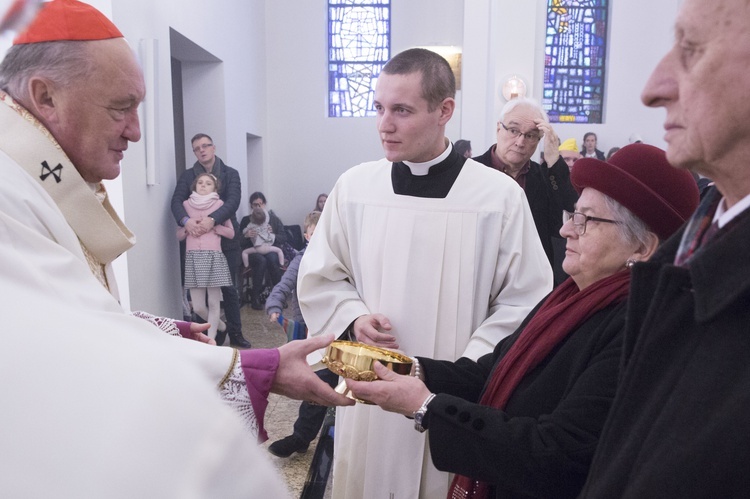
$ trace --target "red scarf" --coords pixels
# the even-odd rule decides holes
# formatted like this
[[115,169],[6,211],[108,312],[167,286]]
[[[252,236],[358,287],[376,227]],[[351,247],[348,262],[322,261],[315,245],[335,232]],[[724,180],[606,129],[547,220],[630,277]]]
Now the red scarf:
[[[612,304],[624,301],[628,295],[630,280],[630,272],[625,270],[600,280],[581,291],[570,277],[552,292],[493,371],[479,404],[503,410],[514,391],[526,374],[539,365],[559,343],[597,312]],[[456,475],[448,495],[448,499],[489,498],[490,483],[478,481],[462,475]]]

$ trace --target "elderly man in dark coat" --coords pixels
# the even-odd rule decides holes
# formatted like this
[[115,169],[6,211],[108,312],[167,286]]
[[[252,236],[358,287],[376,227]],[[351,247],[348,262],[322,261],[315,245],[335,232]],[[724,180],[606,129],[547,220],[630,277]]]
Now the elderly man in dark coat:
[[746,471],[750,456],[750,248],[750,102],[741,91],[714,92],[713,81],[731,81],[735,90],[750,87],[750,3],[746,0],[684,0],[676,22],[674,46],[659,63],[641,96],[646,105],[667,108],[665,123],[668,159],[674,166],[688,169],[715,180],[715,189],[706,195],[692,219],[648,262],[634,266],[621,381],[582,498],[727,498],[750,497],[750,474]]

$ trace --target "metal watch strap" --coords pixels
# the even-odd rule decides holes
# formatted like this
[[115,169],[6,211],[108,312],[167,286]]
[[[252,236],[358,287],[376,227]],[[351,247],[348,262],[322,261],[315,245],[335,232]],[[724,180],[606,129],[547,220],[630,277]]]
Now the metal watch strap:
[[415,412],[413,416],[414,420],[414,424],[415,430],[421,433],[427,430],[422,424],[427,413],[427,407],[437,394],[431,393],[425,400],[422,404],[420,408]]

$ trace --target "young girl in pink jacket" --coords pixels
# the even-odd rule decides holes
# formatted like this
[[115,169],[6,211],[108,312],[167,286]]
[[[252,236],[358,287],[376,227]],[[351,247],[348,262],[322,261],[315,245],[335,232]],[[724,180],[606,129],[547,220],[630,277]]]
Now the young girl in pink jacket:
[[[210,338],[215,339],[220,319],[221,287],[233,285],[227,261],[221,250],[221,237],[233,238],[235,232],[229,219],[222,224],[207,230],[201,228],[193,233],[189,233],[184,226],[177,229],[178,240],[186,240],[185,274],[184,285],[190,292],[194,312],[211,325],[207,333]],[[196,177],[191,187],[192,191],[190,196],[183,204],[189,216],[199,222],[204,221],[212,213],[223,204],[218,195],[218,179],[210,173],[202,173]]]

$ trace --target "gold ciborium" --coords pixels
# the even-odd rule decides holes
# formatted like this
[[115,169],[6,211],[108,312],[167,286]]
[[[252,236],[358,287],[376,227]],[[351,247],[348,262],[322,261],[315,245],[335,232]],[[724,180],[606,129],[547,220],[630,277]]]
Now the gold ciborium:
[[[374,372],[373,365],[375,361],[379,361],[387,368],[399,374],[409,374],[412,366],[412,358],[397,352],[356,342],[337,340],[330,344],[322,361],[331,371],[343,377],[357,381],[373,381],[379,378]],[[337,392],[361,403],[372,404],[371,402],[354,397],[346,385],[346,381],[342,380],[336,388]]]

